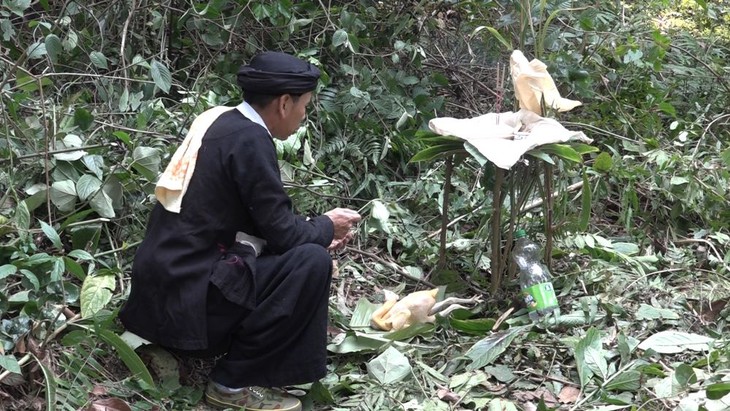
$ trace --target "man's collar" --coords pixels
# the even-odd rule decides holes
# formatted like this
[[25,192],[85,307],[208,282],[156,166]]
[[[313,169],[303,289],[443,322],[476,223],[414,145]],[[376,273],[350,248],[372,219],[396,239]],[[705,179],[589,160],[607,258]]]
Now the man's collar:
[[259,114],[250,104],[244,101],[236,107],[242,114],[250,120],[260,125],[265,129],[266,129],[267,133],[271,136],[271,134],[263,119]]

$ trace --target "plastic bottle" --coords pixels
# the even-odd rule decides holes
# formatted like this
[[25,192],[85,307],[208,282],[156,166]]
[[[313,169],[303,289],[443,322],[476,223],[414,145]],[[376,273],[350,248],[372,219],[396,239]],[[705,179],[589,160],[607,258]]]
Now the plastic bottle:
[[541,247],[527,238],[524,230],[520,229],[515,232],[516,243],[512,253],[513,260],[519,268],[520,273],[519,280],[523,297],[528,310],[529,318],[536,322],[554,317],[556,323],[560,314],[558,301],[552,284],[549,269],[541,262]]

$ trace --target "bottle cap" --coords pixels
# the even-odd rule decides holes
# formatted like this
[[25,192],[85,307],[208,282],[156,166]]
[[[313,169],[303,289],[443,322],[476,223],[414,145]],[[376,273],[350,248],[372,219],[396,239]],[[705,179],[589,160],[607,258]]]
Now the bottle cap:
[[526,233],[524,229],[519,229],[515,231],[515,238],[517,239],[521,238],[526,237]]

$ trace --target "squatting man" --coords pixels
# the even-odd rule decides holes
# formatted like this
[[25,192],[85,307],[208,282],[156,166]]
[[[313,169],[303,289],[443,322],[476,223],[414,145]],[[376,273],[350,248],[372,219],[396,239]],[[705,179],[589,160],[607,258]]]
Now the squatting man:
[[215,107],[198,116],[156,186],[157,203],[151,212],[145,237],[138,249],[132,266],[130,295],[119,317],[129,332],[181,354],[205,357],[221,356],[211,373],[205,397],[212,406],[264,410],[301,410],[300,400],[276,388],[315,381],[326,375],[326,327],[332,259],[328,251],[342,248],[352,237],[351,227],[362,219],[356,211],[339,207],[311,219],[295,214],[281,180],[274,140],[288,138],[301,125],[321,73],[316,67],[288,54],[265,51],[240,68],[237,78],[245,99],[238,107]]

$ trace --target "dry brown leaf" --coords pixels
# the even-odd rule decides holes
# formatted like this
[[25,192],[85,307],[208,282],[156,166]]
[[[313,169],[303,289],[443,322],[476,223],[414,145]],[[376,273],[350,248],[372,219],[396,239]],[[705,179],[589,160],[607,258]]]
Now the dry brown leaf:
[[455,403],[460,401],[461,397],[457,394],[454,392],[445,388],[441,388],[437,390],[437,395],[440,400],[447,402],[451,402]]
[[104,399],[100,399],[95,401],[86,408],[85,407],[84,411],[131,411],[131,407],[124,401],[118,398],[108,398]]
[[95,396],[103,396],[107,395],[107,391],[106,387],[98,385],[95,385],[92,390],[90,394],[94,395]]
[[561,390],[558,396],[559,401],[564,404],[567,403],[575,403],[580,395],[580,391],[578,388],[570,386],[564,386]]

